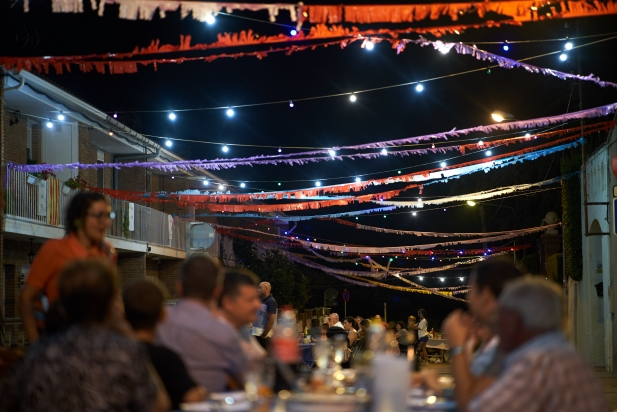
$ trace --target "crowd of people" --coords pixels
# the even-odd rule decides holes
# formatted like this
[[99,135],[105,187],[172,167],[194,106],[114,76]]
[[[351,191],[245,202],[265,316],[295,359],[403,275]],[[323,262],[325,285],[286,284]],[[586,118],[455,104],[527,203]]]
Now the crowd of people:
[[[225,268],[208,255],[195,254],[184,262],[176,289],[179,299],[176,305],[165,306],[169,293],[161,282],[142,279],[129,283],[120,294],[117,287],[116,252],[103,240],[112,215],[108,199],[100,194],[83,192],[76,195],[67,210],[67,237],[45,243],[36,257],[19,300],[24,325],[31,347],[5,380],[0,390],[0,411],[176,411],[181,403],[200,402],[209,394],[243,388],[250,364],[266,357],[276,320],[277,308],[270,283],[260,282],[253,272],[238,268]],[[524,276],[512,263],[495,257],[473,268],[470,280],[469,311],[456,310],[443,322],[442,329],[450,344],[450,360],[455,383],[454,395],[460,412],[608,411],[607,400],[591,369],[565,338],[562,295],[558,286],[539,277]],[[405,357],[413,347],[419,366],[428,363],[427,344],[430,334],[424,308],[415,315],[389,326],[377,315],[370,321],[359,316],[341,318],[334,312],[322,319],[313,319],[308,334],[309,341],[329,340],[346,343],[346,354],[340,361],[343,368],[353,367],[355,358],[366,346],[367,337],[379,327],[390,343],[385,351]],[[42,319],[37,304],[43,292],[50,303]],[[415,382],[430,386],[434,383],[429,372]]]

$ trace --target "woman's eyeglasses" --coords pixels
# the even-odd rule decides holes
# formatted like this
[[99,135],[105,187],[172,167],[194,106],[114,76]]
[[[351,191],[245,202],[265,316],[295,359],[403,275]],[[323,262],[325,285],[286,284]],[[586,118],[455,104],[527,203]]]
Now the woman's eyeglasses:
[[115,212],[99,212],[97,213],[88,213],[88,215],[86,216],[92,217],[100,221],[107,220],[107,219],[112,220],[116,217]]

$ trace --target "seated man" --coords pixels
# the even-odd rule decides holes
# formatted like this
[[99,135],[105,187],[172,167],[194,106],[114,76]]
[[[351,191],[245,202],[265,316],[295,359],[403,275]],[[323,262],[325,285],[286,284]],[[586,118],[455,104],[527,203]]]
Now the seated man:
[[257,287],[258,279],[256,275],[249,270],[237,268],[226,268],[225,273],[224,286],[219,301],[221,319],[230,325],[237,331],[240,345],[249,361],[262,359],[266,356],[266,352],[254,336],[251,335],[248,325],[256,320],[258,311],[260,310],[262,304],[258,294]]
[[184,361],[190,373],[202,387],[211,393],[241,388],[243,384],[243,378],[247,365],[247,361],[238,341],[236,333],[229,325],[222,322],[212,312],[216,310],[223,283],[223,276],[217,263],[206,255],[192,255],[182,267],[180,281],[177,286],[181,299],[177,305],[169,308],[167,319],[160,323],[157,329],[157,343],[174,350]]
[[157,374],[151,374],[148,360],[139,344],[117,333],[109,331],[104,325],[112,318],[116,299],[115,272],[108,264],[98,260],[80,260],[70,265],[60,274],[58,283],[59,301],[65,316],[67,328],[35,343],[7,381],[0,397],[0,410],[37,412],[62,411],[169,411],[170,403],[164,388],[160,387]]
[[321,330],[319,320],[315,318],[311,320],[311,328],[308,329],[308,334],[311,338],[312,342],[318,340],[321,336]]
[[133,330],[135,338],[143,343],[153,365],[161,379],[170,397],[173,410],[180,410],[180,403],[199,402],[205,400],[205,391],[202,387],[198,386],[189,374],[184,363],[176,353],[169,349],[154,344],[157,322],[162,321],[166,315],[163,305],[167,292],[163,286],[147,280],[138,280],[127,287],[123,294],[125,315]]
[[342,324],[339,320],[339,314],[333,313],[323,320],[325,323],[327,318],[330,327],[327,332],[327,337],[332,338],[337,335],[346,335],[347,333],[344,328]]
[[527,276],[507,284],[499,299],[498,316],[497,321],[501,348],[506,354],[503,370],[494,383],[477,396],[467,405],[459,405],[461,409],[471,412],[534,412],[549,411],[572,412],[610,411],[603,391],[592,370],[568,342],[562,331],[563,321],[562,294],[557,284],[535,277]]

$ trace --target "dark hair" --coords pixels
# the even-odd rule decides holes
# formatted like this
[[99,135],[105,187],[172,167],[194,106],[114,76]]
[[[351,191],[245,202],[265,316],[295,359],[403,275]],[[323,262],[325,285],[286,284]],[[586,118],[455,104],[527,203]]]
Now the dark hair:
[[360,320],[361,323],[364,319],[362,318],[364,317],[359,316],[354,317],[357,318],[361,319]]
[[48,310],[45,314],[45,335],[50,336],[65,330],[70,326],[65,314],[64,310],[58,300],[57,300],[50,305]]
[[115,285],[116,271],[108,264],[98,259],[87,259],[74,262],[64,269],[60,276],[58,281],[59,301],[64,309],[64,313],[69,324],[82,323],[102,323],[106,318],[115,295]]
[[181,282],[183,290],[183,296],[196,298],[208,301],[213,298],[214,291],[217,287],[222,285],[223,281],[223,276],[217,261],[210,257],[204,254],[193,255],[183,264],[181,272]]
[[401,327],[401,329],[406,329],[407,325],[404,325],[406,324],[402,321],[397,321],[395,325],[396,327],[396,325],[400,325]]
[[344,319],[344,320],[351,324],[353,329],[357,330],[358,328],[358,324],[354,317],[349,316],[345,318]]
[[319,327],[320,325],[319,320],[315,318],[311,320],[311,327]]
[[418,310],[418,313],[421,314],[422,314],[423,318],[427,319],[426,318],[427,314],[426,310],[421,308],[421,309]]
[[492,258],[481,263],[472,269],[470,279],[470,284],[474,284],[481,289],[488,288],[495,297],[498,298],[506,284],[511,281],[522,276],[522,274],[519,269],[506,258]]
[[257,288],[259,280],[255,274],[249,270],[240,268],[225,268],[224,271],[223,289],[218,303],[222,302],[223,297],[236,298],[240,292],[241,286],[249,286]]
[[369,329],[371,325],[370,321],[367,319],[363,319],[360,324],[361,324],[363,330]]
[[164,285],[147,280],[141,279],[128,285],[124,291],[123,296],[124,307],[126,319],[131,325],[134,330],[149,330],[154,329],[162,311],[164,302],[168,295]]
[[79,228],[83,227],[83,223],[88,213],[89,209],[93,202],[103,201],[110,205],[110,201],[108,197],[98,192],[94,192],[80,191],[72,198],[66,210],[65,217],[65,229],[67,234],[76,233]]
[[328,323],[322,323],[321,325],[321,329],[324,330],[328,330],[330,326],[329,325]]

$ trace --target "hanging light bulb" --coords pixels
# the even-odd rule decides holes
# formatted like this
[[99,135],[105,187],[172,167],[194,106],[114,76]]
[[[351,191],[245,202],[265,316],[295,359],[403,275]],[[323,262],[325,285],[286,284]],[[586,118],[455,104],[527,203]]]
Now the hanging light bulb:
[[173,143],[171,140],[167,139],[165,142],[165,146],[168,147],[172,147]]
[[442,282],[446,281],[445,280],[445,278],[441,277],[440,280]]
[[505,51],[509,51],[509,46],[510,45],[506,44],[504,45],[503,46],[503,50]]
[[433,143],[431,147],[433,149],[435,149],[435,144]]
[[473,206],[472,207],[476,205],[476,202],[472,201],[473,200],[469,200],[466,202],[469,206]]
[[424,86],[420,83],[416,85],[415,90],[418,92],[422,92],[424,90]]
[[356,177],[355,180],[357,183],[361,182],[361,178],[360,177]]
[[292,36],[296,36],[298,33],[298,31],[294,29],[293,28],[290,32],[291,37]]
[[245,188],[246,186],[246,185],[243,181],[240,185],[241,188]]
[[441,167],[444,168],[447,166],[446,162],[443,162],[443,160],[440,164]]
[[108,133],[109,136],[113,136],[114,133],[112,133],[114,132],[110,130]]
[[321,182],[320,181],[316,181],[318,182],[315,182],[315,186],[320,187],[321,186]]
[[335,150],[331,149],[329,149],[328,152],[331,157],[334,157],[336,154]]
[[573,48],[573,44],[571,42],[567,42],[565,45],[565,49],[567,50],[571,50]]
[[481,139],[478,143],[479,146],[482,146],[484,144],[482,140]]
[[279,146],[278,151],[279,154],[280,152],[281,154],[282,150]]
[[365,49],[370,51],[374,49],[374,45],[375,46],[373,42],[369,40],[368,39],[365,43]]
[[530,133],[527,133],[523,136],[526,138],[530,138],[531,137]]
[[225,144],[222,148],[222,151],[225,153],[227,153],[229,150],[228,146],[226,145]]
[[209,183],[207,179],[204,179],[202,182],[202,183],[204,186],[208,186]]
[[413,211],[412,214],[412,216],[416,216],[417,214],[417,212]]
[[567,54],[563,53],[559,56],[559,58],[562,62],[567,60],[568,56]]
[[424,279],[422,278],[424,277],[420,276],[417,278],[422,281]]
[[357,99],[356,95],[353,93],[352,93],[349,98],[351,102],[355,102]]
[[383,148],[380,153],[382,154],[380,155],[384,155],[384,156],[388,154],[388,152],[386,148]]
[[205,19],[205,22],[210,25],[214,24],[216,20],[215,16],[212,14],[208,14]]
[[117,118],[118,116],[117,112],[116,114],[115,112],[113,115],[113,118]]
[[228,108],[226,112],[226,115],[229,117],[233,117],[235,113],[233,109],[232,108]]
[[175,113],[174,112],[170,112],[168,116],[169,119],[173,121],[176,120],[177,117]]
[[493,153],[489,150],[485,152],[486,156],[491,156],[492,154]]
[[218,187],[219,190],[222,191],[226,188],[225,187],[223,184],[219,184]]
[[289,103],[289,107],[292,108],[294,107],[294,104],[292,100],[290,100]]
[[464,277],[462,277],[458,278],[462,281],[464,281]]
[[63,121],[65,120],[65,116],[63,114],[61,110],[60,112],[57,117],[57,118],[59,121]]
[[48,128],[52,128],[53,126],[53,122],[52,124],[51,118],[46,124],[46,125]]

